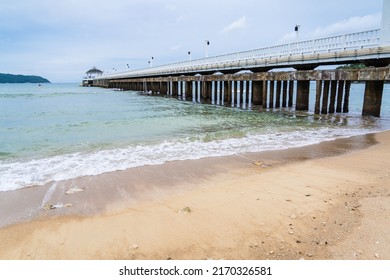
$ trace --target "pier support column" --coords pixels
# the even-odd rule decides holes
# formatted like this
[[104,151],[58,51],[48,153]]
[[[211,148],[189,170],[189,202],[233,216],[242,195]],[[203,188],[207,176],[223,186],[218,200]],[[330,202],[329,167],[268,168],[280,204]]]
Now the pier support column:
[[223,82],[224,86],[224,92],[225,92],[224,96],[225,96],[224,100],[224,104],[230,104],[231,100],[231,82],[229,81],[225,81]]
[[241,101],[241,81],[237,81],[236,84],[236,103],[238,108],[240,107]]
[[251,109],[252,108],[253,100],[253,81],[248,81],[247,84],[248,92],[247,90],[248,94],[248,109]]
[[309,103],[310,85],[310,81],[298,81],[297,84],[296,106],[296,110],[304,111],[308,111],[309,109]]
[[247,97],[248,93],[247,88],[248,81],[243,81],[242,86],[242,105],[243,109],[246,109],[247,105]]
[[325,82],[324,80],[323,94],[322,105],[321,114],[327,114],[328,112],[328,106],[329,96],[330,82],[331,81],[327,80]]
[[216,104],[219,105],[220,105],[221,97],[221,83],[220,81],[216,81]]
[[317,80],[316,83],[316,93],[315,110],[315,114],[319,114],[320,112],[321,92],[322,94],[322,80]]
[[269,93],[270,91],[269,100],[269,108],[273,108],[274,106],[274,95],[275,85],[275,81],[271,80],[269,84],[270,84],[270,88]]
[[346,81],[345,84],[344,102],[343,107],[343,113],[348,113],[349,111],[349,97],[350,93],[351,81]]
[[182,92],[182,83],[183,82],[179,81],[177,83],[177,89],[178,87],[177,93],[178,91],[177,95],[180,97],[178,98],[181,98]]
[[231,106],[234,107],[235,103],[235,81],[231,81],[231,93],[230,91],[231,97]]
[[263,81],[252,81],[253,93],[252,91],[253,99],[253,105],[262,105],[263,98],[262,93],[263,87],[262,85]]
[[282,81],[277,81],[276,88],[276,93],[275,108],[280,108],[280,101],[281,95]]
[[344,80],[343,82],[342,80],[338,82],[337,98],[336,107],[336,111],[337,113],[341,113],[342,111],[342,105],[344,89]]
[[200,103],[201,101],[201,81],[197,81],[196,84],[197,82],[197,102]]
[[330,99],[329,108],[329,113],[334,113],[335,111],[336,91],[337,93],[337,81],[331,81]]
[[365,91],[364,98],[364,102],[363,106],[362,115],[372,116],[376,117],[380,117],[382,98],[383,93],[384,81],[366,81]]
[[196,100],[196,81],[192,81],[192,102],[194,102],[195,104]]
[[202,92],[202,97],[204,102],[209,102],[210,100],[211,84],[212,83],[208,81],[204,81],[203,83]]
[[186,100],[187,92],[187,83],[186,81],[182,81],[182,100]]
[[287,95],[288,85],[288,81],[283,81],[283,85],[282,89],[283,87],[282,103],[282,107],[285,108],[287,107]]
[[268,81],[264,80],[263,82],[262,80],[262,109],[267,109],[268,107],[267,108],[268,99],[267,101],[268,93]]
[[226,100],[225,87],[226,83],[225,81],[221,81],[221,105],[224,105],[226,101],[224,100]]
[[292,80],[289,81],[288,98],[288,107],[293,107],[293,103],[294,87],[294,81]]
[[211,84],[211,103],[214,104],[215,104],[215,90],[216,92],[215,87],[215,81],[212,81]]

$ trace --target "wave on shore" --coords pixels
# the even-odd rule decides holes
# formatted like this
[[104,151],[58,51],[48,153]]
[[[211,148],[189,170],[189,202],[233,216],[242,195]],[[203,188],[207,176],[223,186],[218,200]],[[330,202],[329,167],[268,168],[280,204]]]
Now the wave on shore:
[[198,159],[208,157],[214,157],[225,156],[249,152],[258,152],[270,150],[277,150],[314,144],[338,138],[342,138],[369,133],[374,131],[361,129],[319,128],[321,129],[303,130],[263,134],[249,134],[241,138],[232,138],[212,141],[184,139],[173,141],[165,141],[160,144],[131,146],[124,148],[101,150],[87,153],[81,152],[37,159],[21,162],[8,162],[0,163],[0,191],[9,191],[36,185],[42,185],[52,181],[58,181],[99,174],[141,166],[162,164],[169,161]]

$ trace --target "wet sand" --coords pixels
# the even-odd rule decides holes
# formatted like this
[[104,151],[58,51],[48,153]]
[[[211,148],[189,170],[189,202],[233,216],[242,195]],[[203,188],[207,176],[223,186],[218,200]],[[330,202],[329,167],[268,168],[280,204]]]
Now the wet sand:
[[49,184],[17,191],[0,193],[0,259],[256,259],[390,259],[390,239],[387,233],[390,223],[389,215],[390,197],[390,131],[374,135],[368,135],[336,140],[306,147],[285,150],[197,160],[170,162],[163,165],[142,167]]

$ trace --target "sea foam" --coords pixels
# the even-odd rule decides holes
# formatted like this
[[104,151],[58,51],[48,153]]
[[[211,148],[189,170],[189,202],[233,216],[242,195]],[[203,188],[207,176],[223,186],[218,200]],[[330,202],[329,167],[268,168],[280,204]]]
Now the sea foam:
[[108,172],[117,171],[140,166],[162,164],[169,161],[182,160],[191,160],[209,157],[225,156],[249,152],[257,152],[269,150],[277,150],[308,145],[330,140],[373,132],[368,129],[358,129],[323,128],[263,134],[249,134],[244,137],[219,140],[207,141],[184,139],[172,141],[165,141],[159,144],[130,146],[124,148],[101,150],[88,153],[75,153],[31,160],[23,162],[0,162],[0,191],[9,191],[36,185],[41,185],[51,182],[77,178],[83,176],[96,175]]

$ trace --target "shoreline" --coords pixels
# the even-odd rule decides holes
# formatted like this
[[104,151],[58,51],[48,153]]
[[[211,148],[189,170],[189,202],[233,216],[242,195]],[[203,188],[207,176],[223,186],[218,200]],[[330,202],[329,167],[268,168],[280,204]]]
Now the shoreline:
[[[49,185],[0,194],[0,203],[9,214],[16,213],[24,217],[0,228],[0,259],[221,259],[339,259],[390,259],[390,254],[385,235],[371,244],[379,253],[368,253],[369,249],[357,249],[348,242],[348,237],[355,235],[358,228],[365,230],[364,225],[370,222],[362,208],[378,210],[376,205],[388,210],[389,190],[378,183],[389,182],[389,170],[385,168],[390,159],[386,150],[390,145],[390,131],[346,138],[299,148],[179,162],[171,162],[158,166],[150,166],[54,183]],[[72,206],[49,210],[41,210],[45,203],[54,205],[60,203]],[[341,242],[347,242],[342,248],[353,248],[354,254],[338,250]],[[64,193],[71,188],[84,190],[70,194]],[[371,198],[372,193],[377,193],[374,203]],[[386,213],[380,212],[376,217],[380,219]],[[374,155],[382,157],[380,165]]]
[[[193,160],[183,160],[169,161],[162,164],[141,166],[89,176],[85,176],[61,181],[53,181],[43,185],[33,186],[5,192],[0,192],[0,210],[3,214],[0,218],[0,228],[17,223],[27,222],[36,219],[57,216],[75,215],[80,216],[91,216],[134,206],[138,203],[158,200],[188,190],[196,189],[200,186],[195,180],[207,180],[215,174],[229,172],[229,170],[245,168],[262,164],[263,171],[284,164],[318,158],[338,155],[355,150],[363,149],[376,144],[374,133],[360,135],[341,138],[304,146],[275,150],[247,153],[217,157],[209,157]],[[42,211],[47,208],[51,205],[58,207],[53,211]],[[81,191],[76,195],[67,195],[68,190],[76,192]]]

